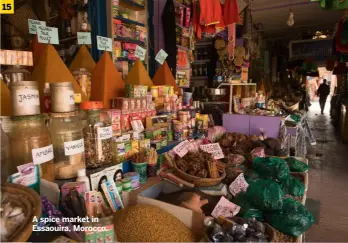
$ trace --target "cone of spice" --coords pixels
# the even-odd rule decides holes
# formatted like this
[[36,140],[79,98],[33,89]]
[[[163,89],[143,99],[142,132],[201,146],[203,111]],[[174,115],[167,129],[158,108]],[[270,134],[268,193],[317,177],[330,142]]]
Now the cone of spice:
[[170,70],[168,65],[166,61],[164,61],[163,65],[160,66],[157,70],[152,80],[153,84],[156,85],[166,85],[173,86],[176,93],[180,94],[180,90],[178,86],[177,85],[176,81],[173,76],[172,72]]
[[70,71],[73,71],[77,69],[84,68],[89,72],[92,73],[92,72],[96,65],[86,45],[82,45],[72,62],[69,67]]
[[137,60],[134,64],[129,73],[125,81],[126,84],[140,85],[144,85],[149,87],[153,86],[153,83],[150,78],[144,66],[140,60]]

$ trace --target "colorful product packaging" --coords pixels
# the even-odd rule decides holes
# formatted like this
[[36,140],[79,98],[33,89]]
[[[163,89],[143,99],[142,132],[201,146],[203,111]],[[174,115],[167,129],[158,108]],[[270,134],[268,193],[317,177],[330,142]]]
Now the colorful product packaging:
[[122,114],[126,114],[130,113],[130,102],[128,98],[123,98],[124,97],[120,98],[113,98],[111,102],[111,105],[112,109],[120,109]]

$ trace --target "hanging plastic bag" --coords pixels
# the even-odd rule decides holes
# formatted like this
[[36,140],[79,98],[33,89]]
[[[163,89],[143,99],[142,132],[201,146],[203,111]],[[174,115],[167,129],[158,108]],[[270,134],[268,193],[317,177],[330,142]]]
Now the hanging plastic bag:
[[287,162],[287,163],[291,172],[304,172],[308,171],[308,167],[309,168],[307,164],[301,161],[300,161],[293,157],[289,157],[284,160]]
[[305,191],[305,185],[297,179],[292,176],[290,176],[286,181],[281,184],[282,189],[285,194],[288,194],[294,196],[303,196],[303,195]]
[[270,157],[264,158],[256,157],[253,161],[252,165],[254,170],[263,178],[268,179],[272,179],[277,181],[282,182],[287,180],[289,176],[289,169],[287,163],[283,159],[275,157]]
[[256,209],[267,211],[278,210],[282,208],[283,198],[284,194],[282,190],[279,185],[275,182],[271,180],[266,180],[260,179],[255,182],[249,184],[248,190],[246,192],[246,196],[248,199]]
[[271,224],[271,225],[282,233],[294,236],[298,236],[302,234],[308,230],[314,222],[314,219],[311,213],[299,202],[295,200],[288,198],[283,201],[283,205],[282,210],[272,212],[266,215],[266,221]]

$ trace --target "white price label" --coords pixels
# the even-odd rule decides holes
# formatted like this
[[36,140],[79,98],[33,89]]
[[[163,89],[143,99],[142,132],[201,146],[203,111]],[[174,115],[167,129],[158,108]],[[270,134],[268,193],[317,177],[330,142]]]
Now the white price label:
[[221,216],[226,217],[232,217],[236,215],[237,215],[240,210],[240,207],[237,205],[231,202],[224,197],[221,197],[221,198],[216,206],[213,211],[211,215],[215,218],[217,218]]
[[107,51],[112,52],[112,39],[110,38],[99,36],[97,36],[97,49],[103,51]]
[[134,53],[134,56],[138,58],[143,61],[144,60],[145,60],[146,53],[146,49],[143,48],[137,45]]
[[58,29],[53,27],[41,26],[37,26],[38,42],[41,43],[57,44],[58,46],[59,42]]
[[186,140],[182,142],[173,148],[174,152],[180,156],[181,158],[187,154],[188,152],[188,147],[190,143],[190,142]]
[[84,141],[83,139],[79,139],[79,140],[70,141],[68,142],[64,142],[64,147],[65,155],[68,156],[77,154],[82,153],[85,151],[84,145]]
[[36,34],[37,32],[37,26],[46,26],[46,22],[44,21],[35,20],[31,19],[28,19],[29,31],[30,34]]
[[32,155],[33,161],[35,165],[44,163],[49,161],[53,159],[54,157],[53,151],[53,147],[52,145],[48,145],[48,146],[32,150]]
[[30,89],[24,89],[22,90],[17,90],[16,92],[17,102],[19,105],[20,106],[36,106],[40,105],[39,93],[38,90]]
[[224,155],[222,150],[219,144],[220,143],[214,143],[210,144],[202,145],[199,147],[204,151],[211,154],[214,159],[220,159],[224,158]]
[[155,60],[161,64],[162,66],[164,62],[168,55],[162,48],[158,53],[155,58]]
[[97,130],[98,135],[98,139],[103,140],[112,138],[112,134],[113,134],[112,130],[112,126],[107,126],[109,127],[99,127]]
[[230,184],[229,189],[229,190],[233,196],[235,196],[239,193],[241,192],[245,192],[247,189],[249,185],[245,179],[244,174],[242,173]]
[[92,44],[91,39],[91,33],[89,32],[77,32],[77,36],[78,44],[81,45],[85,44],[86,45]]

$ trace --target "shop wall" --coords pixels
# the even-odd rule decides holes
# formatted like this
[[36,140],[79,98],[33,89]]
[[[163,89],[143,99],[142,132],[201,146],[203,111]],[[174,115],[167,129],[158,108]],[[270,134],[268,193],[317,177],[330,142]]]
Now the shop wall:
[[167,1],[165,0],[154,0],[154,13],[153,17],[154,33],[154,42],[155,46],[154,47],[155,53],[159,53],[157,52],[161,49],[165,50],[165,46],[163,30],[162,19],[162,15],[165,5]]

